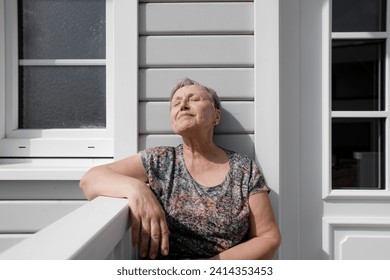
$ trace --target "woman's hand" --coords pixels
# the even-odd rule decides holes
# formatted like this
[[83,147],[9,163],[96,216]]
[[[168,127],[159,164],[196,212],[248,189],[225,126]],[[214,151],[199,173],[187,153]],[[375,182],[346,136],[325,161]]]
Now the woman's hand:
[[162,255],[166,256],[169,252],[169,231],[165,217],[164,211],[151,190],[145,183],[141,182],[129,190],[132,193],[128,195],[129,206],[131,211],[132,227],[132,240],[133,246],[140,246],[141,257],[148,257],[151,259],[155,259],[160,251]]
[[141,161],[141,156],[138,154],[122,160],[108,164],[95,167],[91,169],[85,174],[80,182],[80,186],[86,197],[91,200],[100,195],[115,197],[122,197],[128,199],[131,213],[132,225],[132,242],[134,246],[140,246],[141,257],[156,258],[160,250],[162,255],[168,255],[169,249],[169,232],[163,209],[146,183],[148,179]]

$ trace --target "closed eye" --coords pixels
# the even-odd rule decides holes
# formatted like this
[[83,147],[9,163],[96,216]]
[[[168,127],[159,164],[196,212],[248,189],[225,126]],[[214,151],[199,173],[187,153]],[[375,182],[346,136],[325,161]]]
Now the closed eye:
[[175,107],[179,106],[181,103],[181,99],[176,99],[172,102],[172,106]]

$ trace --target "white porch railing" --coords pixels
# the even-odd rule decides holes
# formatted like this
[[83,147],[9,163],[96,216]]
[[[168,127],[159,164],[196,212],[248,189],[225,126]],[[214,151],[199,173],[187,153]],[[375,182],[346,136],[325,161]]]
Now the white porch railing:
[[131,244],[129,210],[128,204],[126,199],[122,199],[105,197],[98,197],[43,229],[0,254],[0,259],[7,260],[21,259],[26,260],[30,259],[45,260],[54,259],[54,260],[77,259],[132,259],[136,258],[136,254],[132,248]]

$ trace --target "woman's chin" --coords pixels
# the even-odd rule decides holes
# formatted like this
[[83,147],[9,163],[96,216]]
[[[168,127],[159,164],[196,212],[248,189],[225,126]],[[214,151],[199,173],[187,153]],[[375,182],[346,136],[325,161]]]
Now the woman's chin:
[[194,130],[193,126],[189,125],[179,125],[174,127],[173,128],[173,132],[178,135],[181,135],[186,134]]

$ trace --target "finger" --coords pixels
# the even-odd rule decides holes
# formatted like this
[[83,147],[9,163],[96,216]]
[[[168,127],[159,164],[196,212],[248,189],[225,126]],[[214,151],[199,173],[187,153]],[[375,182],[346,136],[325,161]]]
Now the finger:
[[160,227],[158,222],[154,220],[151,224],[151,232],[149,248],[149,256],[151,259],[155,259],[157,257],[159,249],[160,239]]
[[167,256],[169,253],[169,231],[166,220],[165,219],[160,223],[161,233],[161,241],[160,243],[161,247],[161,251],[164,256]]
[[138,246],[139,244],[139,237],[140,225],[140,221],[131,211],[131,218],[132,236],[132,243],[134,247]]
[[150,233],[150,224],[149,220],[142,220],[141,223],[142,223],[141,242],[141,257],[146,258],[144,257],[148,256],[149,251]]

